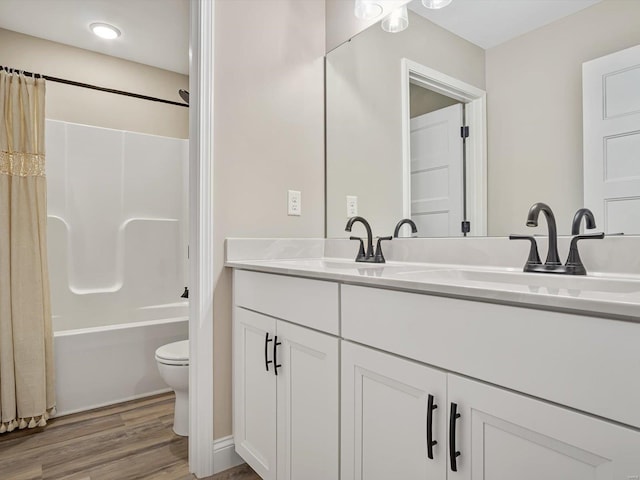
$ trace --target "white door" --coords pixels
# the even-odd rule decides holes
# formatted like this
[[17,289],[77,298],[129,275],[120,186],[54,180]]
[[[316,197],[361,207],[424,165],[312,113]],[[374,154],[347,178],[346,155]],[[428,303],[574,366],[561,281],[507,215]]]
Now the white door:
[[610,233],[640,234],[640,49],[639,45],[583,64],[584,193],[585,206],[593,211],[599,227]]
[[339,339],[282,321],[277,321],[278,346],[276,360],[280,366],[278,370],[277,402],[278,406],[277,423],[278,480],[326,480],[339,478]]
[[410,134],[411,168],[411,217],[417,226],[420,236],[433,236],[437,237],[460,236],[463,217],[463,143],[460,130],[463,123],[463,104],[458,104],[416,117],[411,119]]
[[273,347],[277,320],[234,306],[233,343],[233,375],[234,437],[236,452],[265,480],[276,480],[276,378],[274,371],[273,360]]
[[541,401],[464,378],[448,374],[448,419],[451,414],[451,405],[456,403],[460,416],[455,422],[455,450],[461,453],[456,459],[457,472],[452,471],[449,461],[448,480],[462,479],[469,480],[582,480],[586,479],[603,480],[624,480],[635,479],[640,476],[640,434],[636,431]]
[[[387,354],[343,341],[342,349],[341,452],[341,480],[388,480],[392,479],[435,480],[446,478],[446,374],[437,370]],[[427,444],[429,438],[437,443],[432,446],[430,454]],[[437,408],[429,410],[430,400]]]

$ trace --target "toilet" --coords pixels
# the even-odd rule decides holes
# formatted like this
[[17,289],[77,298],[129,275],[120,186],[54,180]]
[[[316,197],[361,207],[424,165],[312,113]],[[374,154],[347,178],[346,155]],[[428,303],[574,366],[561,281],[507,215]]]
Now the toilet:
[[189,371],[189,341],[185,340],[164,345],[158,348],[155,353],[155,357],[158,366],[159,372],[165,383],[175,391],[175,396],[174,419],[173,429],[176,434],[182,436],[188,436],[188,393]]

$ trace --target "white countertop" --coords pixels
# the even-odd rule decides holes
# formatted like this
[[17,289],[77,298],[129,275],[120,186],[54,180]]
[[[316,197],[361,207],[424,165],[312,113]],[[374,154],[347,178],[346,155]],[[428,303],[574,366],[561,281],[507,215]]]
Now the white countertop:
[[323,258],[310,258],[254,260],[227,260],[226,267],[310,278],[454,297],[534,308],[546,309],[640,322],[640,275],[591,274],[587,276],[576,276],[552,274],[522,273],[522,268],[489,267],[474,265],[456,265],[437,263],[420,263],[389,261],[384,264],[357,263],[343,258]]

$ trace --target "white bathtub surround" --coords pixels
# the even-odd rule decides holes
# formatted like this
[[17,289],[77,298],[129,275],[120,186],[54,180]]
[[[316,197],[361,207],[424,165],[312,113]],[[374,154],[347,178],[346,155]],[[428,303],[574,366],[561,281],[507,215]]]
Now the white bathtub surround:
[[171,390],[163,380],[159,373],[154,355],[157,347],[186,338],[188,333],[188,317],[177,318],[56,332],[54,334],[56,377],[56,391],[58,402],[58,415],[65,415],[135,399]]
[[49,269],[47,263],[46,196],[44,128],[45,100],[45,83],[42,78],[28,77],[20,73],[1,70],[0,76],[0,203],[0,435],[17,429],[43,427],[49,417],[55,410],[54,372]]
[[46,120],[48,192],[49,265],[52,281],[52,303],[59,414],[67,414],[170,390],[159,375],[154,353],[159,346],[188,337],[188,302],[180,297],[187,282],[187,201],[188,141],[50,120]]
[[48,162],[47,169],[49,185],[48,205],[50,266],[52,282],[52,301],[54,331],[88,328],[186,316],[188,303],[179,297],[187,283],[187,202],[188,140],[141,134],[51,120],[46,120]]

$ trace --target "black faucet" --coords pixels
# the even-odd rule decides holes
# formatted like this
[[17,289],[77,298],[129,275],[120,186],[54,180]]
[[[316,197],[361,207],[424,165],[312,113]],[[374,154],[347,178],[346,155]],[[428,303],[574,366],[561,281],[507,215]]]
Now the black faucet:
[[388,241],[392,240],[392,236],[388,236],[384,237],[379,237],[377,238],[377,242],[376,249],[373,262],[376,263],[385,263],[386,261],[383,254],[381,246],[381,242],[384,241]]
[[586,269],[583,264],[579,254],[577,242],[580,240],[593,239],[604,239],[605,233],[588,234],[580,235],[580,227],[582,218],[584,217],[586,229],[592,229],[596,228],[596,223],[592,211],[587,208],[580,208],[575,215],[572,224],[572,236],[568,258],[565,267],[566,273],[576,275],[586,275]]
[[382,253],[381,244],[381,240],[391,240],[391,237],[379,237],[377,241],[377,246],[375,254],[373,248],[373,238],[371,228],[368,222],[361,216],[350,217],[344,230],[350,232],[354,223],[359,222],[363,224],[366,230],[367,236],[367,243],[366,252],[363,239],[358,237],[350,237],[350,240],[356,240],[360,242],[359,249],[355,262],[380,263],[385,263],[385,259]]
[[548,252],[544,267],[551,267],[546,270],[554,270],[553,267],[562,266],[559,256],[557,245],[557,230],[555,218],[552,210],[547,204],[540,202],[533,204],[528,213],[526,225],[529,227],[538,227],[538,218],[541,211],[545,214],[548,228]]
[[571,235],[580,235],[580,227],[583,216],[585,220],[585,225],[586,229],[592,229],[596,228],[595,218],[591,210],[587,208],[580,208],[576,213],[573,220],[572,224]]
[[528,258],[523,270],[525,272],[550,273],[577,275],[586,275],[586,270],[579,255],[577,244],[578,240],[591,239],[604,239],[604,233],[585,235],[579,235],[580,222],[584,216],[587,229],[595,228],[595,220],[591,211],[585,208],[578,210],[575,215],[572,226],[572,236],[569,254],[565,266],[560,262],[557,247],[557,231],[555,218],[551,209],[548,205],[538,202],[531,207],[527,219],[527,226],[535,228],[538,224],[538,218],[540,211],[544,212],[547,220],[549,236],[549,242],[547,258],[545,264],[541,263],[538,253],[536,240],[533,236],[515,235],[508,236],[512,240],[529,240],[531,244]]
[[397,223],[397,224],[394,230],[394,234],[393,236],[394,238],[398,238],[400,231],[401,227],[405,224],[409,224],[411,227],[412,234],[418,233],[417,232],[417,227],[414,221],[410,219],[406,218],[401,220]]
[[350,240],[360,240],[360,247],[359,252],[356,258],[356,262],[370,262],[374,255],[373,252],[373,242],[372,231],[370,226],[367,220],[362,217],[358,216],[353,217],[349,218],[344,231],[351,232],[353,224],[358,222],[362,223],[366,230],[367,236],[367,245],[365,253],[363,241],[360,237],[350,237]]

